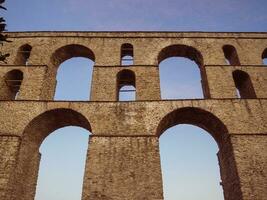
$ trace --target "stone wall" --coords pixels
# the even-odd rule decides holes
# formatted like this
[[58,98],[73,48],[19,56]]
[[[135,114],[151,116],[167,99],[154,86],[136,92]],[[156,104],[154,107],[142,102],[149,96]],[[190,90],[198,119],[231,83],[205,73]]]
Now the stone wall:
[[[56,129],[66,126],[80,126],[91,132],[85,169],[82,200],[138,200],[142,199],[153,200],[163,200],[163,194],[158,139],[165,130],[172,126],[185,123],[195,125],[208,131],[218,144],[219,148],[218,156],[225,200],[262,200],[266,199],[267,157],[267,67],[262,64],[262,55],[267,46],[267,33],[240,33],[140,32],[26,32],[24,33],[7,33],[13,42],[0,47],[3,53],[8,52],[12,55],[7,64],[0,66],[0,198],[7,200],[33,200],[34,198],[40,160],[39,147],[43,140]],[[172,56],[182,56],[195,61],[201,72],[204,99],[161,100],[158,65],[163,59]],[[89,58],[95,62],[93,72],[90,101],[53,101],[58,67],[63,61],[78,56]],[[124,70],[130,71],[135,75],[136,101],[118,102],[118,73]],[[14,99],[10,94],[12,88],[7,83],[6,74],[14,69],[23,73],[23,79],[19,86],[19,92]],[[255,96],[238,98],[236,90],[238,83],[233,77],[235,71],[240,71],[249,77],[249,81],[241,79],[243,89],[252,88]],[[121,67],[121,46],[125,43],[133,44],[134,65]],[[238,65],[226,65],[223,45],[233,45],[240,61]],[[32,47],[27,63],[17,63],[23,55],[19,48],[26,44]]]

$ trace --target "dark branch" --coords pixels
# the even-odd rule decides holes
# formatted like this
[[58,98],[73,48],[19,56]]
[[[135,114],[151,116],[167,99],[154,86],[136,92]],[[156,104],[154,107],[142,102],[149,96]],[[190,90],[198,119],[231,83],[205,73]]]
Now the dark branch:
[[1,6],[0,7],[2,9],[7,10],[5,7]]

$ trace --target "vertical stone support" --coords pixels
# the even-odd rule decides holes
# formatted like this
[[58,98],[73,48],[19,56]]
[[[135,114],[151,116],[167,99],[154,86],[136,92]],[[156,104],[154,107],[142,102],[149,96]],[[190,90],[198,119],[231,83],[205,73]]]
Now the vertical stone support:
[[47,66],[29,66],[24,68],[24,78],[21,87],[21,91],[19,94],[18,99],[21,100],[43,100],[42,94],[43,90],[43,86],[45,81],[45,78],[47,70]]
[[232,66],[205,66],[210,94],[211,99],[212,98],[237,98],[235,85],[234,82],[232,75]]
[[91,87],[90,101],[116,101],[117,99],[117,93],[116,95],[117,90],[116,88],[117,84],[116,79],[116,75],[118,70],[116,68],[106,67],[94,66],[93,71]]
[[220,168],[221,180],[222,180],[221,184],[223,188],[224,195],[224,199],[227,200],[242,200],[242,193],[240,187],[240,181],[239,179],[235,161],[232,145],[230,139],[230,135],[220,147],[220,149],[217,155],[218,157]]
[[267,138],[265,134],[259,135],[260,134],[251,135],[246,134],[242,135],[232,135],[231,140],[233,147],[235,160],[239,177],[243,199],[241,200],[251,200],[253,199],[258,200],[262,200],[266,199],[267,195],[267,153],[266,155],[267,149]]
[[35,144],[31,144],[31,143],[24,144],[22,143],[19,154],[18,162],[16,170],[14,173],[16,177],[15,178],[15,182],[13,183],[14,187],[14,198],[11,200],[34,200],[35,195],[36,191],[37,181],[38,177],[39,167],[41,156],[38,149]]
[[41,100],[53,100],[55,95],[57,82],[56,78],[57,74],[57,68],[53,67],[55,68],[48,67],[47,71],[45,75],[45,80],[43,84],[43,88],[41,96]]
[[221,172],[222,184],[224,190],[224,194],[225,200],[253,200],[251,199],[264,200],[267,195],[267,154],[266,156],[267,148],[267,138],[263,135],[250,135],[229,135],[229,142],[224,145],[220,150],[218,154]]
[[138,136],[128,136],[108,137],[94,136],[90,138],[89,149],[85,171],[82,200],[142,200],[163,200],[162,181],[160,163],[158,139],[157,137]]
[[210,91],[208,83],[207,75],[205,67],[202,66],[200,69],[201,77],[201,84],[203,93],[203,97],[206,99],[212,98],[211,97]]
[[17,162],[17,157],[19,149],[20,143],[20,138],[15,136],[0,136],[0,199],[3,200],[13,200],[12,194],[13,196],[13,188],[14,170],[16,166]]
[[241,64],[246,65],[261,65],[263,64],[262,57],[261,58],[263,51],[262,47],[265,47],[266,49],[266,44],[264,40],[257,40],[253,42],[250,42],[244,41],[243,45],[241,42],[242,47],[240,48],[238,52],[239,54],[239,58],[241,62]]
[[26,196],[25,200],[34,200],[36,192],[37,183],[39,171],[40,162],[41,158],[41,155],[38,151],[33,157],[31,163],[32,169],[32,173],[29,174],[29,180],[28,184],[29,188],[29,192],[28,196]]
[[135,73],[136,73],[136,88],[137,94],[136,92],[137,98],[136,96],[137,100],[159,100],[161,99],[160,92],[160,85],[159,74],[159,70],[158,66],[145,66],[141,67],[138,67]]
[[160,92],[159,75],[158,66],[144,66],[122,67],[95,66],[93,72],[91,95],[91,101],[117,101],[117,74],[122,70],[130,70],[135,73],[136,81],[136,100],[160,100]]
[[[17,194],[21,194],[15,198],[17,200],[34,200],[36,192],[37,181],[38,177],[39,168],[41,156],[42,155],[38,152],[36,152],[32,157],[30,161],[29,161],[27,165],[28,169],[24,175],[23,179],[21,176],[21,178],[23,182],[21,182],[20,188],[23,188],[22,193],[15,193]],[[17,188],[19,188],[18,186]]]

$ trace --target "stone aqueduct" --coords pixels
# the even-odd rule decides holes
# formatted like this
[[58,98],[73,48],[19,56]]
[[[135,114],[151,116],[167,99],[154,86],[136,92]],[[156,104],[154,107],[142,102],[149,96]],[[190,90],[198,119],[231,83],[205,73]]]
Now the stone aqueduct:
[[[178,124],[192,124],[207,130],[217,142],[219,147],[218,157],[225,200],[263,200],[267,198],[267,67],[263,65],[263,58],[267,58],[267,33],[214,33],[192,32],[21,32],[7,34],[13,42],[4,45],[1,50],[11,54],[7,64],[0,66],[0,200],[34,200],[40,158],[39,147],[42,142],[50,133],[59,128],[70,125],[80,126],[91,132],[85,169],[82,200],[163,200],[163,195],[158,138],[168,128]],[[172,56],[186,57],[196,62],[200,69],[204,99],[161,100],[160,96],[159,73],[158,66],[161,61]],[[89,58],[95,62],[93,72],[90,101],[53,101],[56,83],[56,75],[59,64],[68,59],[76,56]],[[118,102],[118,89],[124,85],[133,85],[136,89],[136,101],[126,102]],[[124,55],[134,56],[134,64],[130,66],[121,66],[121,58]],[[241,99],[236,95],[238,89]],[[226,66],[225,58],[230,62]]]

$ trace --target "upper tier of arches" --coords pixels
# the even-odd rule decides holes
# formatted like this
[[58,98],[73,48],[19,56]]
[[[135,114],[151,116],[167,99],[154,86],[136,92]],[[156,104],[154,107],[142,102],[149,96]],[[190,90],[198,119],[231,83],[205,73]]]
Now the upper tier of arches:
[[[23,58],[24,67],[32,67],[41,63],[47,65],[47,72],[43,81],[43,90],[40,94],[39,99],[53,99],[55,91],[57,68],[63,62],[74,57],[84,57],[93,61],[95,67],[105,67],[106,72],[100,72],[95,69],[93,73],[92,91],[97,92],[94,89],[96,80],[95,76],[101,75],[101,83],[105,89],[104,85],[108,78],[116,80],[116,75],[117,71],[112,69],[113,67],[129,68],[136,74],[136,92],[137,100],[159,100],[159,95],[148,94],[147,98],[145,94],[140,94],[141,85],[140,80],[144,81],[149,73],[138,72],[138,67],[157,67],[165,59],[171,57],[184,57],[194,61],[200,70],[202,91],[204,98],[216,98],[221,95],[214,94],[215,89],[213,89],[214,83],[210,81],[210,75],[207,75],[206,67],[211,65],[222,66],[233,65],[229,67],[245,66],[242,70],[246,72],[251,78],[251,83],[255,84],[254,80],[259,79],[259,74],[255,75],[245,69],[246,66],[261,65],[266,59],[266,49],[267,43],[261,42],[264,39],[255,40],[255,44],[238,42],[232,38],[173,38],[122,38],[78,38],[68,38],[64,41],[58,38],[51,38],[47,37],[40,41],[37,46],[34,38],[25,39],[23,43],[19,38],[14,41],[12,47],[17,46],[18,52],[17,57],[12,64],[16,64],[19,59]],[[121,60],[125,55],[134,58],[134,62],[130,65],[122,65]],[[112,83],[115,87],[113,93],[116,93],[108,100],[116,101],[117,98],[116,83]],[[251,54],[244,50],[243,45],[249,46],[254,52]],[[234,80],[231,79],[226,81],[231,84],[231,90],[235,88]],[[159,81],[159,78],[155,78],[157,72],[152,72],[154,73],[150,81]],[[265,95],[258,95],[259,89],[254,86],[256,95],[259,99]],[[150,85],[146,83],[148,88],[155,87],[157,91],[158,86],[154,83]],[[230,93],[224,96],[235,98],[235,92]],[[217,80],[221,82],[225,78],[219,77]],[[19,54],[25,50],[27,55]],[[252,57],[256,59],[252,63]],[[108,97],[102,100],[106,101]],[[105,73],[106,77],[102,76]],[[226,71],[221,72],[226,73]]]
[[[158,54],[166,47],[176,45],[183,45],[192,47],[196,49],[202,54],[204,62],[203,65],[224,65],[228,63],[224,59],[231,60],[233,65],[241,64],[244,65],[262,65],[263,53],[267,46],[266,35],[262,34],[234,33],[155,33],[108,33],[110,34],[85,32],[77,33],[62,33],[59,35],[55,32],[49,34],[44,32],[43,34],[36,33],[10,33],[10,36],[14,38],[13,44],[7,44],[5,48],[13,48],[11,57],[16,57],[17,49],[22,48],[25,44],[31,47],[30,57],[31,57],[29,64],[49,64],[51,56],[55,51],[62,47],[75,44],[87,47],[92,51],[89,58],[96,62],[96,65],[109,66],[122,65],[121,59],[126,56],[132,59],[134,58],[134,62],[130,65],[158,65]],[[13,64],[15,59],[11,58],[9,64]],[[253,53],[249,53],[251,49],[253,49]],[[27,35],[27,39],[22,37]]]

